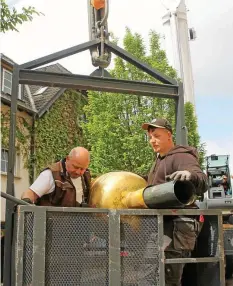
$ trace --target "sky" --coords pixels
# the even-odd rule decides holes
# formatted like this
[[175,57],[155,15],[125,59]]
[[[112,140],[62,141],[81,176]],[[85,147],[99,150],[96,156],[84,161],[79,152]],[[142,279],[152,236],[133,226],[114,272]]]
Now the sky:
[[[207,154],[231,154],[231,171],[233,175],[233,91],[232,87],[233,77],[233,54],[233,39],[232,35],[233,25],[233,0],[186,0],[186,5],[188,9],[188,19],[189,27],[194,27],[197,33],[197,39],[190,44],[194,82],[196,109],[200,134],[202,142],[206,142]],[[35,16],[32,22],[26,23],[18,27],[20,32],[8,32],[1,36],[1,52],[16,62],[20,64],[84,42],[89,41],[88,27],[87,0],[68,0],[64,1],[50,0],[6,0],[8,4],[19,9],[23,6],[32,5],[39,11],[43,12],[45,16]],[[139,32],[147,43],[148,34],[151,29],[163,35],[162,16],[167,12],[161,0],[110,0],[110,9],[108,21],[109,29],[117,38],[122,39],[125,31],[125,27],[129,27],[134,32]],[[91,64],[90,53],[86,52],[58,61],[72,73],[89,75],[95,69]]]

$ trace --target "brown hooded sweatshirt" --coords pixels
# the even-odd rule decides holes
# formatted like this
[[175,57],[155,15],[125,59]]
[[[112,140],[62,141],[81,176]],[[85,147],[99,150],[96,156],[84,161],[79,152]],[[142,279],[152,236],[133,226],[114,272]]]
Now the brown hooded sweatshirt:
[[177,171],[181,171],[188,170],[191,174],[191,182],[196,186],[197,195],[202,195],[208,188],[206,175],[202,171],[198,162],[198,155],[196,149],[193,147],[177,145],[169,151],[166,155],[162,157],[159,155],[156,160],[151,169],[148,176],[148,185],[156,185],[161,184],[166,182],[165,177]]

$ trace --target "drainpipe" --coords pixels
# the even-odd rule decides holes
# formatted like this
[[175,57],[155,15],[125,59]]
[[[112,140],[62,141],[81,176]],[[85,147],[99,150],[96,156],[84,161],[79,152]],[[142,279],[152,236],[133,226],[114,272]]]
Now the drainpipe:
[[34,164],[35,156],[35,124],[36,116],[35,114],[33,115],[32,124],[31,136],[30,149],[30,164],[29,175],[29,179],[30,185],[34,182],[35,176],[35,168]]

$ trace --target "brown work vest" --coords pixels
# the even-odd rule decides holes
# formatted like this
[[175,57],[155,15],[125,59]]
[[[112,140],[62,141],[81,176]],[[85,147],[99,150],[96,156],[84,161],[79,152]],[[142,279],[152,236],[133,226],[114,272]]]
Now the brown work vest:
[[71,180],[67,175],[65,170],[63,170],[62,164],[61,162],[63,161],[60,161],[48,166],[45,170],[49,168],[52,172],[53,177],[55,184],[55,188],[53,192],[45,195],[38,199],[36,203],[36,205],[43,206],[54,206],[71,207],[75,207],[80,205],[76,200],[76,190]]

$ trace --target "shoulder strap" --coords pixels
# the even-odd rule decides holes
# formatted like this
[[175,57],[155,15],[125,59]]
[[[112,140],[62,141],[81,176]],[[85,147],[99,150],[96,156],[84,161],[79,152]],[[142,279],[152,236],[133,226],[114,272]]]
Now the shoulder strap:
[[83,192],[83,200],[82,204],[87,204],[89,199],[90,190],[91,184],[91,175],[89,169],[87,169],[81,178],[82,182]]

